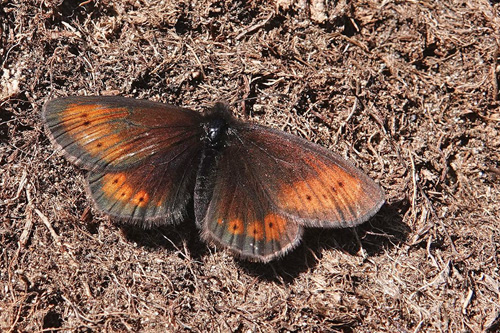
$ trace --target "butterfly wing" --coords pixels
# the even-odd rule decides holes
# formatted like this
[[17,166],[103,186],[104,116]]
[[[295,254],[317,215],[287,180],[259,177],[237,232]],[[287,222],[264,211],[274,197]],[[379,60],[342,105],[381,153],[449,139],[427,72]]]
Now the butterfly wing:
[[194,111],[166,104],[143,100],[111,96],[105,97],[68,97],[49,101],[44,107],[43,117],[49,138],[55,145],[63,150],[72,162],[83,168],[114,171],[125,169],[141,163],[148,157],[168,151],[172,147],[194,138],[199,138],[201,131],[200,125],[201,115]]
[[279,255],[287,252],[298,244],[303,231],[302,227],[293,220],[284,215],[273,206],[271,198],[267,195],[259,177],[259,172],[252,167],[251,155],[245,153],[243,146],[235,142],[225,148],[221,156],[205,154],[197,179],[194,198],[196,219],[202,230],[202,237],[228,248],[239,256],[253,260],[267,262]]
[[246,149],[246,153],[250,155],[255,169],[262,170],[259,174],[262,186],[272,200],[275,207],[282,212],[294,218],[302,225],[317,227],[350,227],[363,223],[376,213],[385,202],[383,190],[363,172],[335,153],[299,137],[286,133],[257,125],[244,125],[239,134],[239,141],[243,143]]
[[217,166],[207,178],[213,186],[213,191],[195,191],[195,205],[197,217],[203,224],[205,237],[227,246],[242,256],[265,262],[283,254],[298,244],[303,226],[334,227],[347,227],[360,224],[376,213],[384,202],[384,197],[382,189],[362,172],[333,152],[295,136],[257,125],[238,123],[228,139],[227,144],[217,161]]
[[184,214],[186,204],[192,195],[201,149],[200,138],[202,131],[200,124],[202,117],[194,111],[160,103],[117,97],[69,97],[50,101],[45,105],[43,115],[48,136],[54,144],[62,149],[68,158],[76,164],[90,171],[87,178],[89,191],[98,209],[112,216],[148,225],[155,223],[179,221]]
[[96,205],[99,209],[112,216],[124,219],[143,226],[158,225],[166,222],[180,222],[185,217],[187,203],[191,199],[194,188],[196,172],[199,163],[200,151],[199,140],[192,139],[174,147],[158,156],[154,156],[146,160],[141,164],[128,170],[99,172],[94,170],[89,172],[87,177],[88,185],[88,191]]

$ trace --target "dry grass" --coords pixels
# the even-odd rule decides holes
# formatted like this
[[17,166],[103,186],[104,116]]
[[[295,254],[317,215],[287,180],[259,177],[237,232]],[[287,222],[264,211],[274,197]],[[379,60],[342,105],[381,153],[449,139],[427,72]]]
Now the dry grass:
[[[470,332],[500,330],[500,211],[500,110],[498,84],[500,77],[500,8],[497,1],[310,1],[279,1],[275,4],[239,1],[187,2],[138,0],[77,2],[58,0],[0,1],[0,178],[0,331],[159,331],[168,330],[217,331]],[[265,266],[236,260],[226,252],[201,243],[192,220],[178,226],[146,231],[118,226],[91,208],[83,190],[83,175],[52,149],[42,130],[39,113],[43,104],[52,97],[83,94],[102,95],[115,94],[168,102],[201,110],[220,98],[235,102],[234,112],[251,120],[300,135],[341,153],[363,168],[386,189],[388,202],[375,218],[354,230],[308,230],[302,246],[282,260]]]

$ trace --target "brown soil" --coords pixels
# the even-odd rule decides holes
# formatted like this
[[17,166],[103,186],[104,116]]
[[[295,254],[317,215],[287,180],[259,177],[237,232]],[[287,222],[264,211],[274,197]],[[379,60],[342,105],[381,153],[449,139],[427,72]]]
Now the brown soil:
[[[500,77],[500,6],[498,1],[357,1],[199,1],[102,0],[77,2],[58,0],[2,0],[0,8],[0,331],[209,331],[475,332],[500,330],[500,209],[500,110],[498,84]],[[233,103],[234,114],[308,138],[349,158],[385,188],[388,202],[375,217],[358,228],[343,230],[307,230],[302,246],[281,260],[266,265],[237,260],[226,251],[203,243],[191,219],[181,225],[148,230],[119,226],[92,208],[84,190],[84,173],[70,164],[49,144],[40,119],[41,106],[51,98],[70,95],[119,95],[179,104],[200,111],[221,98]]]

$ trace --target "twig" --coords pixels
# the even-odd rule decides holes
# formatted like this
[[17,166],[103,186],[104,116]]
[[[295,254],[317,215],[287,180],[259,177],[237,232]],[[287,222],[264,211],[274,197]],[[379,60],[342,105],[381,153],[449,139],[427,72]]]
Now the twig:
[[260,22],[248,28],[236,36],[235,40],[240,40],[246,35],[252,33],[265,26],[271,19],[274,15],[274,13],[271,13],[267,18]]
[[490,76],[491,74],[491,81],[493,89],[492,90],[492,99],[494,100],[498,100],[498,85],[497,72],[498,74],[497,68],[497,64],[498,56],[500,52],[500,47],[498,44],[498,40],[497,42],[496,49],[494,52]]
[[204,67],[202,63],[194,50],[190,45],[186,43],[186,45],[193,54],[196,60],[200,67],[200,69],[202,73],[203,77],[206,77],[205,70],[204,72]]
[[19,239],[19,248],[24,248],[26,245],[28,241],[33,225],[33,218],[32,211],[33,213],[33,208],[30,191],[29,190],[29,186],[26,190],[26,194],[28,203],[26,210],[26,222],[24,226],[23,230]]
[[78,263],[70,249],[63,245],[63,244],[60,237],[57,233],[53,228],[48,219],[42,212],[37,209],[34,210],[48,229],[56,245],[60,247],[62,252],[67,254],[69,257],[70,263],[75,267],[80,267],[79,263]]
[[467,308],[471,301],[474,293],[472,289],[469,289],[466,299],[464,301],[462,308],[462,314],[466,315],[467,313]]
[[411,206],[412,212],[412,216],[414,220],[413,223],[417,222],[416,221],[415,212],[416,199],[417,193],[417,186],[416,173],[414,160],[411,151],[409,151],[408,150],[412,168],[412,175],[413,189],[412,202]]
[[60,237],[53,228],[48,219],[42,212],[35,208],[35,211],[45,225],[48,229],[51,235],[55,242],[58,246],[62,246],[62,244],[60,240]]
[[347,124],[356,112],[358,103],[358,99],[357,96],[354,100],[354,103],[352,107],[351,111],[347,117],[342,123],[339,127],[337,131],[337,138],[340,136]]
[[72,307],[76,317],[85,321],[89,322],[93,324],[97,324],[100,322],[88,318],[83,315],[76,305],[63,295],[61,295],[61,299],[62,298]]

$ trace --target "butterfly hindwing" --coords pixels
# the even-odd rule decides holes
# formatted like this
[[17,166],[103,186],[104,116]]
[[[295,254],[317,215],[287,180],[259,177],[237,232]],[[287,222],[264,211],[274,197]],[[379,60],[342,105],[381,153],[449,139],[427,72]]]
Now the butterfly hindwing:
[[157,225],[167,222],[180,222],[186,215],[186,207],[194,190],[196,171],[200,154],[198,142],[185,142],[182,147],[176,147],[160,158],[152,158],[138,166],[131,169],[113,172],[102,172],[90,171],[87,179],[89,192],[97,207],[109,215],[144,226]]
[[303,232],[302,227],[276,210],[271,203],[263,190],[259,176],[251,166],[252,161],[246,159],[250,156],[241,153],[239,145],[232,145],[225,148],[219,157],[210,164],[210,169],[200,168],[200,172],[205,171],[206,175],[198,175],[195,193],[195,209],[197,221],[201,224],[203,237],[230,249],[234,253],[245,258],[266,262],[286,252],[297,245]]

